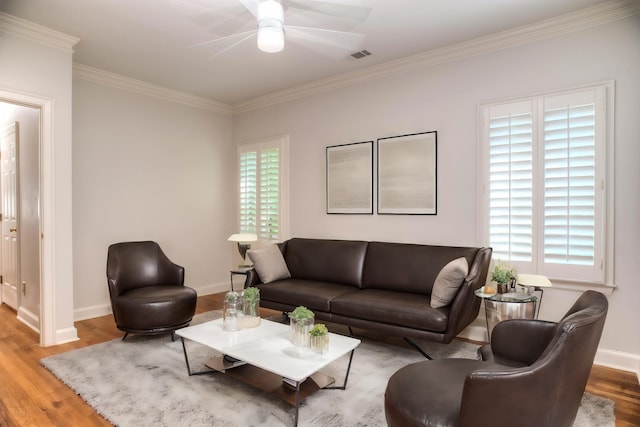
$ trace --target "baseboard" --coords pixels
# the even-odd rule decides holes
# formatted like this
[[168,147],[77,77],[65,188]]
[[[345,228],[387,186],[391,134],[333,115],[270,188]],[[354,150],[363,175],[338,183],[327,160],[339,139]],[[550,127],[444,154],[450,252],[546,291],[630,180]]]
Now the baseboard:
[[74,321],[80,321],[112,314],[111,305],[109,304],[101,304],[103,305],[98,305],[74,310]]
[[599,348],[595,356],[594,364],[608,367],[616,369],[635,373],[640,383],[640,355],[612,350],[604,349]]
[[459,333],[457,337],[479,342],[488,342],[488,335],[486,326],[481,326],[472,324]]
[[56,338],[55,345],[59,345],[79,340],[77,333],[77,329],[75,327],[69,328],[56,331]]
[[206,285],[199,287],[195,288],[199,296],[200,295],[207,295],[224,292],[231,290],[231,283],[227,281],[228,282],[222,282],[214,284]]
[[30,328],[39,334],[40,332],[40,325],[39,316],[31,312],[24,307],[20,307],[17,312],[17,319],[24,323]]

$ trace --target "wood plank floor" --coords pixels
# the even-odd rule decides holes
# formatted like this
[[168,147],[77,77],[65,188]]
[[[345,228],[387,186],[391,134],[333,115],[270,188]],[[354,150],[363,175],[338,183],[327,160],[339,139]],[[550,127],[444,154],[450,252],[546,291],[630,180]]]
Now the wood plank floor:
[[[108,422],[98,414],[78,396],[38,363],[41,358],[117,338],[121,338],[123,334],[117,330],[111,316],[105,316],[75,323],[80,340],[72,343],[46,348],[40,348],[38,335],[16,319],[16,312],[5,305],[0,305],[0,396],[0,426],[7,427],[42,426],[111,426]],[[640,386],[635,374],[602,367],[594,366],[586,389],[590,393],[615,400],[616,427],[640,426]],[[223,293],[198,297],[197,313],[221,308]]]

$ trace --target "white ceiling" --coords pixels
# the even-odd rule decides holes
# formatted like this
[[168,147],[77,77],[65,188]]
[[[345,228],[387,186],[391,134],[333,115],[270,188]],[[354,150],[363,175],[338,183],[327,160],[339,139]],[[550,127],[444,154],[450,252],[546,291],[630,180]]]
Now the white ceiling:
[[[540,21],[602,3],[607,0],[283,0],[286,24],[360,33],[364,36],[360,44],[346,47],[293,39],[293,31],[286,33],[285,49],[279,53],[265,53],[257,50],[255,36],[216,56],[218,47],[194,47],[194,45],[239,32],[256,29],[255,19],[242,4],[241,0],[0,0],[0,10],[18,17],[79,38],[74,54],[74,62],[232,105],[292,87],[354,71]],[[358,61],[349,55],[362,49],[368,49],[372,54]]]

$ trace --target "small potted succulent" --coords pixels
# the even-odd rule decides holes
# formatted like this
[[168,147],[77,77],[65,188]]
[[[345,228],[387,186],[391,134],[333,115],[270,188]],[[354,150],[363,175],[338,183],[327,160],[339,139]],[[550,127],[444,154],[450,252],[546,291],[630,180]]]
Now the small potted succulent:
[[517,272],[515,268],[509,269],[505,264],[498,262],[494,268],[491,274],[491,280],[497,283],[497,293],[505,293],[509,292],[510,285],[515,281],[517,276]]
[[260,300],[260,292],[258,288],[254,287],[245,288],[241,295],[242,301],[242,310],[243,316],[242,323],[243,328],[250,328],[259,326],[260,324],[259,306]]
[[299,306],[291,312],[289,314],[291,329],[291,339],[294,345],[298,347],[309,347],[309,333],[314,323],[314,312],[303,306]]
[[309,333],[310,337],[310,346],[312,351],[318,354],[323,354],[327,352],[329,347],[329,332],[327,327],[323,324],[315,324],[311,329]]

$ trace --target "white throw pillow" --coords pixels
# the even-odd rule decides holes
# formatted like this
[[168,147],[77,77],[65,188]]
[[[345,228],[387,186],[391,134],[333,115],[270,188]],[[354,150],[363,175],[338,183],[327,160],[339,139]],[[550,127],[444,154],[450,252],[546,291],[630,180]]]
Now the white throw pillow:
[[438,308],[447,306],[451,303],[468,272],[468,263],[465,257],[461,257],[450,262],[442,268],[435,280],[432,292],[430,304],[432,308]]
[[272,244],[265,248],[257,250],[248,250],[247,253],[260,279],[264,283],[269,283],[278,280],[285,279],[291,277],[290,273],[287,267],[286,263],[280,250],[276,244]]

